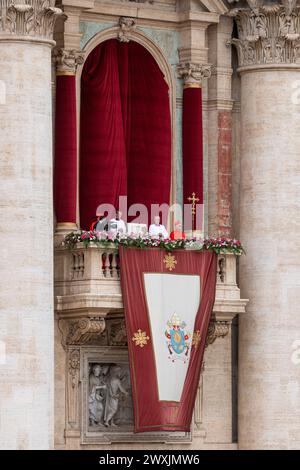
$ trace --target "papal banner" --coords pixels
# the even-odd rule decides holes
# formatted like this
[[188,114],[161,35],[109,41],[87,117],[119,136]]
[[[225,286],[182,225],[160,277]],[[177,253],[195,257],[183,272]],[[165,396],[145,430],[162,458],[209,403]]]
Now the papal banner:
[[135,432],[158,431],[190,431],[190,427],[200,374],[207,332],[215,297],[217,254],[208,251],[200,252],[189,250],[177,250],[170,252],[154,248],[144,249],[120,247],[121,284],[122,288],[128,343],[134,411]]

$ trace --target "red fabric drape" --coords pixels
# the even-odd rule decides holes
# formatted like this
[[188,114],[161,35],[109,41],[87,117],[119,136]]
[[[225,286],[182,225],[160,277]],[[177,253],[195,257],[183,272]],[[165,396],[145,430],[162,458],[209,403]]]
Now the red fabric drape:
[[203,204],[203,134],[202,111],[202,92],[201,88],[186,88],[183,92],[183,172],[183,200],[184,204],[190,204],[188,198],[192,196],[192,193],[195,193],[195,197],[198,198],[197,204]]
[[80,179],[80,218],[82,227],[87,228],[99,204],[108,203],[118,207],[118,199],[120,195],[128,195],[128,205],[135,203],[144,203],[150,211],[150,203],[168,203],[170,194],[171,166],[171,123],[168,88],[162,73],[150,53],[136,42],[121,43],[113,38],[97,46],[88,57],[83,70],[81,89],[81,126]]
[[[189,431],[191,422],[200,375],[207,333],[215,298],[217,255],[211,252],[200,252],[181,250],[173,252],[177,262],[175,270],[170,273],[163,262],[166,252],[159,249],[139,249],[120,247],[121,282],[127,332],[130,363],[135,425],[135,432],[158,431]],[[180,402],[159,401],[158,393],[154,352],[150,334],[151,329],[147,309],[147,303],[144,288],[143,273],[159,273],[185,274],[195,274],[200,276],[201,299],[195,322],[194,330],[200,332],[201,338],[197,348],[192,346],[188,369]],[[132,340],[134,335],[139,329],[149,335],[149,342],[142,348],[136,346]]]
[[87,58],[82,75],[81,95],[80,164],[80,219],[81,227],[86,229],[95,215],[97,206],[102,203],[111,204],[117,208],[119,195],[126,194],[126,157],[122,110],[119,70],[118,51],[118,42],[111,40],[98,46]]
[[130,42],[130,68],[129,72],[131,79],[131,121],[129,141],[128,184],[128,205],[139,203],[146,205],[150,217],[151,204],[169,203],[170,199],[171,164],[171,126],[168,87],[159,68],[154,59],[147,50],[135,42]]
[[71,222],[76,223],[76,207],[77,173],[77,145],[76,122],[76,93],[75,76],[58,76],[56,83],[56,108],[55,131],[55,159],[54,182],[54,195],[56,218],[58,223],[67,222]]

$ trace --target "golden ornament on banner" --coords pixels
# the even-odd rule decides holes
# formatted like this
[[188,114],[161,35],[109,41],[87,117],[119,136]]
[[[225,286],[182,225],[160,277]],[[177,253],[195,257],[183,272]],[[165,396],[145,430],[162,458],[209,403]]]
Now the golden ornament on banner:
[[193,333],[192,342],[192,346],[194,346],[196,350],[197,349],[199,344],[201,340],[201,335],[199,330],[198,330]]
[[135,342],[135,346],[139,346],[142,348],[146,345],[147,345],[149,338],[150,340],[149,336],[147,336],[145,331],[142,332],[141,329],[137,329],[139,330],[133,334],[135,335],[132,337],[132,341]]
[[176,266],[177,262],[174,255],[172,255],[169,253],[166,255],[165,256],[163,262],[164,262],[166,269],[168,269],[170,271],[174,270]]

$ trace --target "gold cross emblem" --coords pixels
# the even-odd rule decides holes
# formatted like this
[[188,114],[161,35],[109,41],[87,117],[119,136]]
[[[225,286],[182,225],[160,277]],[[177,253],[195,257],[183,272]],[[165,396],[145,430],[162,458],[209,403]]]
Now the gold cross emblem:
[[192,338],[192,346],[194,346],[196,350],[197,349],[201,340],[201,337],[200,330],[198,330],[194,332]]
[[192,215],[192,230],[193,230],[195,223],[194,225],[194,221],[196,213],[196,203],[200,201],[201,200],[197,197],[195,192],[193,192],[191,197],[187,197],[188,201],[192,203],[191,213]]
[[171,255],[171,253],[167,253],[169,254],[165,255],[163,262],[165,265],[166,269],[168,269],[169,271],[173,271],[171,270],[175,269],[177,262],[174,255]]
[[139,330],[133,334],[135,335],[132,337],[132,341],[135,342],[135,346],[139,346],[142,348],[146,345],[147,345],[149,338],[150,340],[149,336],[147,336],[145,331],[142,332],[141,329],[137,329]]

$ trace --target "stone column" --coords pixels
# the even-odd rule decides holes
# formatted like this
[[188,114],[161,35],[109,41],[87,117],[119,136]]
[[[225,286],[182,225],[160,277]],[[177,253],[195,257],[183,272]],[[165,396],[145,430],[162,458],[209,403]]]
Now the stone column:
[[237,8],[231,12],[237,18],[238,38],[234,40],[238,51],[241,80],[241,166],[240,233],[247,255],[242,257],[240,270],[242,295],[250,299],[246,314],[240,318],[239,331],[239,447],[243,449],[300,449],[300,369],[292,354],[300,337],[300,265],[299,261],[300,241],[299,155],[300,143],[300,109],[296,99],[300,78],[300,11],[294,0],[284,0],[283,4],[249,1],[250,8]]
[[61,48],[54,49],[54,60],[56,67],[56,84],[55,129],[55,156],[54,179],[54,204],[56,215],[56,241],[61,239],[65,234],[77,229],[76,221],[77,183],[77,117],[76,94],[76,71],[78,64],[82,64],[84,60],[84,54],[79,50],[68,50]]
[[0,267],[1,285],[1,304],[0,339],[6,349],[0,363],[0,446],[4,449],[48,449],[53,447],[53,362],[53,266],[52,153],[51,63],[52,32],[56,18],[62,11],[54,7],[55,0],[19,0],[15,2],[8,0],[0,0],[0,80],[2,92],[0,103],[0,170],[1,180],[0,227],[1,259]]

